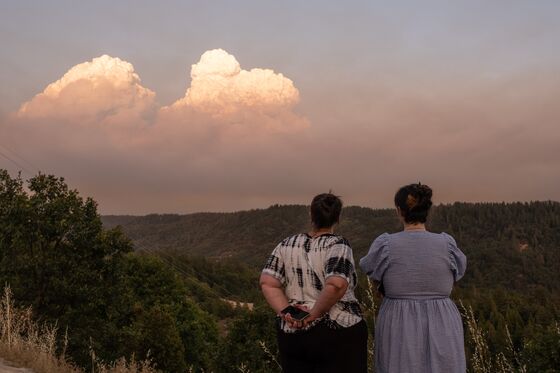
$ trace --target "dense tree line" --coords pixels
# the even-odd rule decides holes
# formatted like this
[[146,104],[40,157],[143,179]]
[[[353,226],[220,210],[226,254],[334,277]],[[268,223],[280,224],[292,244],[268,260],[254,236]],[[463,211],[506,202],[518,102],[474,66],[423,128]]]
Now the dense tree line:
[[[560,204],[556,202],[529,202],[525,203],[461,203],[434,206],[429,222],[429,229],[436,232],[444,231],[452,234],[468,257],[469,262],[467,274],[458,284],[453,294],[454,299],[461,300],[465,307],[472,307],[481,327],[485,330],[491,354],[502,353],[511,357],[507,333],[510,332],[513,347],[528,363],[528,371],[543,372],[543,365],[550,368],[560,366],[560,340],[556,324],[560,317],[560,228]],[[106,225],[121,225],[134,241],[148,243],[162,252],[170,252],[179,261],[193,255],[207,255],[206,264],[196,268],[209,268],[216,263],[237,259],[253,267],[255,275],[246,274],[247,278],[255,278],[265,258],[280,239],[290,234],[308,229],[308,214],[306,206],[272,206],[267,209],[235,213],[176,215],[151,215],[144,217],[104,217]],[[349,239],[353,247],[356,260],[366,253],[374,238],[384,232],[395,232],[401,229],[393,209],[376,210],[352,206],[344,209],[338,231]],[[235,281],[240,296],[249,299],[249,292],[258,298],[258,289],[250,282],[243,284]],[[223,286],[233,283],[226,279],[225,269],[212,278],[213,283]],[[363,300],[365,278],[362,274],[358,293]],[[468,343],[468,353],[472,354],[473,347]]]

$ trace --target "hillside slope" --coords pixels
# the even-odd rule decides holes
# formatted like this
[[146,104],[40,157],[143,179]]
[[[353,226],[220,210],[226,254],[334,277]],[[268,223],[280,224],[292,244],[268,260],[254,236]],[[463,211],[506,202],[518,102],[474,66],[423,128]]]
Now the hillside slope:
[[[454,235],[459,245],[469,258],[469,270],[461,286],[492,287],[501,286],[523,290],[541,288],[557,293],[560,289],[560,280],[556,270],[560,267],[560,202],[532,202],[531,203],[495,204],[487,203],[442,205],[434,207],[429,223],[429,229],[438,232],[444,231]],[[194,256],[238,259],[258,269],[270,252],[281,239],[293,233],[308,230],[308,207],[299,205],[281,206],[276,205],[265,209],[228,213],[202,213],[183,215],[149,215],[140,217],[122,216],[103,216],[103,222],[108,227],[120,226],[139,248],[178,252]],[[346,207],[343,211],[340,225],[336,230],[349,239],[353,247],[356,260],[365,254],[374,237],[384,232],[397,232],[400,228],[395,213],[390,209],[377,210],[359,207]]]

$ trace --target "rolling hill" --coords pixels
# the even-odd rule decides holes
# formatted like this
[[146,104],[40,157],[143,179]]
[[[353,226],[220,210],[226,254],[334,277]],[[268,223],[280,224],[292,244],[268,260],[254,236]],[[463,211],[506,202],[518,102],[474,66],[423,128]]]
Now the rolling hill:
[[[461,287],[473,286],[491,288],[499,286],[521,290],[543,288],[556,294],[560,289],[560,280],[556,272],[560,265],[560,202],[531,202],[527,203],[458,203],[434,207],[428,225],[430,229],[437,232],[444,231],[452,234],[469,259],[469,268]],[[309,229],[308,207],[299,205],[279,206],[275,205],[268,208],[230,213],[201,213],[182,215],[102,216],[105,227],[120,226],[139,248],[148,248],[154,251],[172,252],[193,256],[202,256],[212,259],[231,259],[240,261],[258,269],[278,242],[288,235]],[[336,229],[351,242],[356,260],[365,254],[374,238],[384,232],[394,232],[400,229],[395,213],[392,209],[374,209],[352,206],[344,208],[340,226]]]

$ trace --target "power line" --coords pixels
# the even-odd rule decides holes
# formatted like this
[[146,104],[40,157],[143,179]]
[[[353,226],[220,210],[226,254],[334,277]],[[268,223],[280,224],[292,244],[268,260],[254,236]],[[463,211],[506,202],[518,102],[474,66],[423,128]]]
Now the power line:
[[[186,277],[190,275],[187,271],[175,264],[175,258],[172,256],[162,251],[158,251],[151,249],[149,249],[141,244],[135,243],[138,251],[144,251],[152,255],[157,257],[178,272]],[[199,272],[197,272],[195,268],[191,267],[194,272],[196,272],[195,276],[202,277],[204,281],[212,287],[216,287],[220,289],[227,294],[228,300],[232,300],[239,303],[250,303],[245,301],[239,300],[239,297],[234,295],[228,290],[222,286],[215,282],[210,280]],[[264,303],[262,304],[256,303],[258,304],[253,303],[252,311],[260,310],[264,308],[268,308],[268,305]]]
[[7,155],[0,151],[0,156],[4,158],[10,162],[14,165],[19,169],[26,172],[29,176],[33,176],[33,173],[13,159]]
[[[165,263],[184,276],[189,277],[190,273],[183,268],[175,264],[175,257],[161,251],[157,252],[137,243],[135,243],[139,250],[140,251],[144,251],[161,259]],[[222,290],[229,298],[238,298],[227,289],[221,285],[211,280],[193,267],[190,268],[195,272],[195,276],[202,278],[205,282],[211,286]],[[14,159],[0,150],[0,156],[4,158],[21,170],[26,172],[30,177],[34,176],[34,173]],[[0,147],[12,154],[17,158],[38,171],[38,168],[14,151],[4,145],[0,144]]]
[[[141,244],[135,243],[139,251],[144,251],[159,258],[168,265],[186,277],[193,275],[187,271],[184,267],[180,266],[175,263],[176,259],[169,254],[162,251],[158,251],[151,249],[149,249]],[[227,289],[221,285],[211,280],[206,276],[199,272],[193,267],[190,267],[195,274],[195,276],[202,278],[206,283],[213,287],[217,288],[221,290],[229,297],[238,298]]]
[[[17,167],[20,171],[24,171],[28,176],[33,177],[36,173],[18,162],[21,161],[25,163],[37,172],[40,170],[30,162],[13,150],[8,147],[4,145],[0,144],[0,148],[4,149],[4,151],[0,151],[0,157],[4,158]],[[11,154],[9,155],[5,153]],[[14,159],[17,158],[18,160]]]
[[[192,274],[176,264],[174,257],[162,251],[156,251],[148,248],[138,243],[134,243],[140,251],[144,251],[161,259],[165,263],[184,276],[188,277]],[[195,272],[195,276],[201,278],[209,285],[214,288],[218,288],[230,298],[238,298],[227,289],[214,281],[212,281],[205,275],[198,271],[193,267],[191,267],[192,271]],[[0,156],[4,158],[17,167],[26,172],[30,177],[34,176],[33,172],[8,155],[4,152],[0,151]],[[20,160],[28,164],[33,168],[38,170],[33,164],[6,146],[1,144],[0,147],[12,154]]]
[[37,170],[38,172],[39,168],[25,158],[20,155],[15,151],[6,145],[0,144],[1,149],[2,148],[9,153],[10,153],[20,160],[32,169]]

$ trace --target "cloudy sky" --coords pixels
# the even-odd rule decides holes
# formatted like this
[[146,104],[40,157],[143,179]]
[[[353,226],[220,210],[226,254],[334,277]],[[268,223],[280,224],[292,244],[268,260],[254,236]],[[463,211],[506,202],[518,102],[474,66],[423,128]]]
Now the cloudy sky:
[[98,201],[102,213],[226,211],[263,207],[276,203],[307,203],[313,195],[331,189],[351,205],[389,207],[396,187],[419,180],[433,187],[436,203],[475,201],[560,200],[560,1],[345,1],[203,1],[16,1],[0,1],[0,164],[14,174],[21,168],[25,177],[37,170],[65,177],[70,185]]

